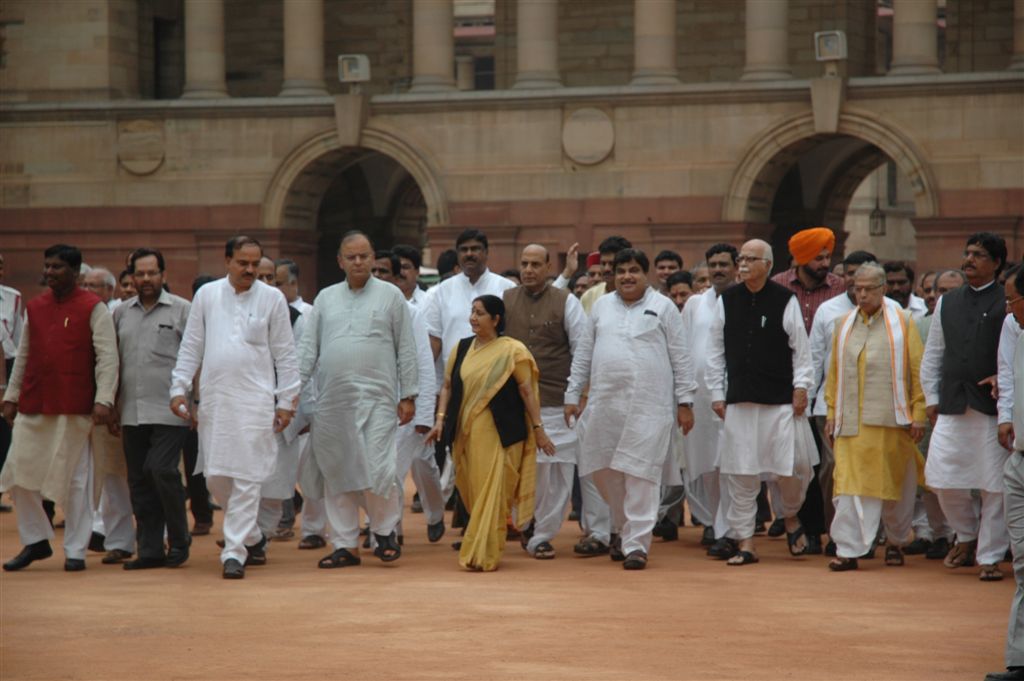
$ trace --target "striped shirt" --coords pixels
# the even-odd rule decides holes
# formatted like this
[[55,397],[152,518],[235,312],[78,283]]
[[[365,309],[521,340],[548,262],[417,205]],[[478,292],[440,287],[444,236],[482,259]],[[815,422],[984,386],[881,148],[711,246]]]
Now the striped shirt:
[[838,295],[847,293],[847,289],[844,279],[830,272],[820,285],[812,289],[806,289],[798,277],[797,270],[794,268],[771,277],[773,281],[786,287],[796,295],[807,332],[810,334],[815,313],[822,303]]
[[20,340],[25,319],[25,305],[20,293],[15,289],[0,284],[0,344],[6,359],[11,359],[15,357]]

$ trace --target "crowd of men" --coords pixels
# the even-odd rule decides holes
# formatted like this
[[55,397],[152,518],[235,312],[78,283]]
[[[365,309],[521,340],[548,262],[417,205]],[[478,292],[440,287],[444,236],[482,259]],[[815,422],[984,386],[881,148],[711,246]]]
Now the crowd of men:
[[[446,360],[469,329],[471,300],[487,293],[505,298],[507,333],[527,345],[540,369],[541,419],[557,451],[538,454],[535,520],[519,531],[524,550],[540,560],[556,556],[552,543],[570,506],[584,533],[572,551],[579,556],[609,555],[630,570],[646,567],[653,537],[675,540],[685,507],[702,529],[708,555],[737,567],[759,562],[754,536],[785,536],[791,555],[828,554],[833,571],[854,569],[883,543],[886,565],[902,565],[904,555],[923,554],[952,568],[978,567],[982,581],[999,581],[1021,502],[1005,495],[1004,465],[1015,449],[1014,379],[1021,380],[1017,353],[1024,286],[1000,236],[983,232],[969,236],[958,268],[915,276],[910,266],[858,250],[833,264],[835,237],[827,227],[799,231],[789,242],[790,267],[779,272],[771,246],[762,240],[711,245],[702,263],[687,271],[679,254],[662,250],[652,260],[620,235],[607,238],[581,262],[574,244],[559,277],[552,277],[552,253],[537,243],[522,249],[519,268],[500,275],[489,270],[487,235],[467,229],[437,261],[441,282],[425,291],[420,285],[420,251],[407,245],[381,252],[359,231],[345,235],[337,252],[342,281],[319,292],[311,306],[298,295],[298,266],[289,259],[271,260],[256,239],[235,236],[225,246],[226,277],[196,279],[191,302],[168,291],[163,254],[147,247],[132,252],[119,279],[104,268],[87,268],[77,247],[57,244],[44,252],[45,291],[25,303],[16,290],[0,286],[0,329],[4,361],[1,489],[14,501],[23,551],[3,566],[10,572],[52,555],[54,503],[63,510],[65,570],[82,571],[90,548],[127,570],[178,566],[188,560],[192,536],[210,533],[211,495],[223,512],[223,577],[243,578],[246,567],[267,563],[267,541],[290,539],[301,508],[300,549],[331,548],[320,568],[357,565],[360,545],[385,562],[402,556],[403,486],[411,472],[431,543],[442,539],[454,475],[444,449],[425,445]],[[837,457],[857,427],[888,426],[920,443],[913,456]],[[895,415],[843,403],[858,364],[865,396],[881,381],[893,387]],[[850,492],[848,480],[875,477],[878,464],[895,483],[876,495]],[[874,371],[880,351],[898,369]],[[452,524],[465,526],[464,508]]]

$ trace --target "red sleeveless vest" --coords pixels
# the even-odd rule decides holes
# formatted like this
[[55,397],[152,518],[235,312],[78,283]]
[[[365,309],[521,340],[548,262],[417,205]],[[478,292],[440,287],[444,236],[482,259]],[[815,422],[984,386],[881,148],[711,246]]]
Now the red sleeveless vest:
[[95,397],[95,357],[90,320],[93,309],[102,302],[97,295],[78,287],[68,298],[58,301],[49,289],[26,304],[30,347],[18,405],[19,413],[51,415],[91,414]]

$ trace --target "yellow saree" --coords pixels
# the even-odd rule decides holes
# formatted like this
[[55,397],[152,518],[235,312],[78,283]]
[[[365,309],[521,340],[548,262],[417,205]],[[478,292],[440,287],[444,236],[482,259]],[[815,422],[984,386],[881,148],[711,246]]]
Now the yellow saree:
[[[536,395],[538,390],[538,369],[532,356],[523,344],[509,337],[499,337],[481,348],[471,346],[463,359],[460,374],[463,385],[463,395],[452,452],[456,473],[456,485],[471,518],[465,531],[459,556],[459,564],[466,569],[489,571],[496,570],[506,542],[506,523],[510,508],[514,506],[518,525],[525,528],[532,519],[535,499],[536,445],[533,428],[527,427],[527,440],[503,448],[489,405],[491,400],[512,376],[519,383],[529,378]],[[450,379],[457,348],[448,360],[447,372]]]

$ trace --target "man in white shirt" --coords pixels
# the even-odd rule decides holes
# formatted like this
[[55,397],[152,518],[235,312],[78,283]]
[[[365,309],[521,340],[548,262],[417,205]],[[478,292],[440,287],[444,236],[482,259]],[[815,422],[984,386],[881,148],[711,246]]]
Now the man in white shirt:
[[277,459],[277,441],[273,434],[284,431],[293,417],[300,387],[294,340],[285,296],[275,288],[256,280],[256,271],[262,256],[262,247],[255,239],[243,236],[230,239],[225,247],[226,277],[200,288],[193,301],[172,378],[170,410],[183,419],[191,419],[187,398],[196,372],[200,370],[199,387],[202,399],[198,412],[200,451],[196,472],[205,473],[208,486],[224,510],[223,530],[225,545],[221,553],[224,579],[244,579],[246,563],[259,566],[266,562],[266,538],[256,524],[261,485],[274,471]]
[[581,480],[590,474],[611,510],[613,529],[619,529],[621,547],[615,547],[624,558],[624,569],[645,569],[661,497],[660,486],[670,473],[678,473],[677,462],[669,456],[672,430],[678,426],[686,433],[693,427],[692,405],[696,386],[681,317],[671,300],[648,285],[649,262],[644,252],[631,248],[620,251],[615,258],[615,293],[598,299],[592,310],[588,332],[581,335],[572,363],[572,371],[565,395],[564,417],[568,426],[580,413],[579,405],[584,385],[589,382],[588,423],[582,437],[579,470]]
[[[24,301],[19,291],[13,288],[0,284],[0,343],[5,365],[4,379],[0,383],[0,391],[5,390],[7,379],[11,376],[24,321],[25,311]],[[5,420],[0,419],[0,467],[3,466],[11,441],[11,429]],[[0,283],[4,277],[4,258],[0,253]],[[8,512],[12,510],[12,506],[0,504],[0,512]]]
[[[93,534],[90,540],[90,550],[106,552],[101,562],[105,564],[119,564],[132,558],[135,542],[135,530],[133,526],[133,514],[124,452],[121,438],[104,427],[93,429],[91,436],[94,470],[94,501],[96,506],[93,518]],[[121,301],[113,299],[117,279],[104,267],[94,267],[84,277],[84,287],[100,297],[101,301],[113,312]]]
[[914,319],[920,319],[929,313],[926,301],[913,293],[914,271],[909,265],[902,261],[892,261],[884,263],[883,267],[886,273],[886,296],[896,301],[901,307],[910,311]]

